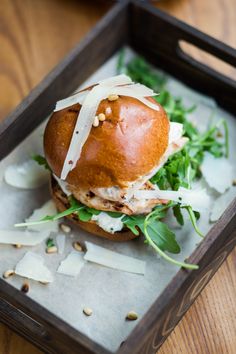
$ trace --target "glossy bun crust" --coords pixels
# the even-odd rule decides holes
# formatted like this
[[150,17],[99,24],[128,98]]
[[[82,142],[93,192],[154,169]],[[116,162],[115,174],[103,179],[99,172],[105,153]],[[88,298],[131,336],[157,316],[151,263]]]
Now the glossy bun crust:
[[[93,188],[117,186],[125,187],[127,182],[131,182],[146,174],[156,166],[166,149],[168,144],[169,121],[163,108],[152,98],[147,98],[152,102],[156,103],[160,107],[158,111],[152,109],[142,103],[134,98],[121,96],[115,101],[102,100],[97,110],[97,114],[104,113],[106,117],[105,121],[100,123],[98,127],[92,127],[89,137],[83,147],[81,156],[76,166],[68,175],[66,180],[68,183],[77,187],[88,188]],[[77,104],[63,110],[53,113],[46,127],[44,138],[44,144],[45,156],[50,167],[55,174],[59,177],[64,163],[78,114],[81,106]]]
[[[70,219],[73,223],[90,233],[110,240],[119,242],[124,241],[128,241],[138,237],[131,232],[127,228],[113,234],[105,231],[97,225],[94,221],[84,222],[80,221],[75,215],[72,214],[66,217],[66,218]],[[61,212],[69,208],[68,200],[66,196],[62,191],[60,187],[52,176],[50,187],[52,196],[58,210]]]

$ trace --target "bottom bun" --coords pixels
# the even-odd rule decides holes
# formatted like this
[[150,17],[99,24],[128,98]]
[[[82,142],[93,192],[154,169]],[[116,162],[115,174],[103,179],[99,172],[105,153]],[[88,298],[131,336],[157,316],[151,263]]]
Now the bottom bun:
[[[95,235],[114,241],[118,241],[119,242],[124,241],[128,241],[138,237],[138,236],[133,234],[131,231],[126,228],[118,232],[112,233],[107,232],[97,225],[98,224],[94,221],[83,222],[78,219],[75,215],[72,214],[65,217],[69,219],[84,230]],[[70,207],[67,197],[63,192],[60,187],[56,180],[51,176],[51,183],[50,187],[52,196],[58,210],[58,211],[62,212]]]

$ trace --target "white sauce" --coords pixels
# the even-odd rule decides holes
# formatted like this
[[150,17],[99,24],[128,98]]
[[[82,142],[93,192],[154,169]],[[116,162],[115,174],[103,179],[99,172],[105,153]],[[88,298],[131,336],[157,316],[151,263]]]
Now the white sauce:
[[121,231],[124,225],[122,221],[121,222],[122,217],[120,218],[116,218],[109,216],[107,213],[103,212],[102,212],[98,215],[93,215],[91,220],[96,221],[96,222],[102,229],[110,233],[114,233],[118,231]]

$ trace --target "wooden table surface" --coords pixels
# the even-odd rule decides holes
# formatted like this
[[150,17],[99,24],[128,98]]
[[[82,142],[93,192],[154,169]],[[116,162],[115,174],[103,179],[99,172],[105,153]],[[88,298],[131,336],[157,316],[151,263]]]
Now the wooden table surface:
[[[0,119],[3,119],[58,62],[88,31],[108,9],[111,1],[47,0],[0,0]],[[236,250],[234,250],[208,285],[203,291],[194,304],[160,349],[159,354],[185,353],[216,354],[236,353]],[[155,3],[160,8],[232,46],[236,48],[236,0],[165,0]],[[38,354],[42,352],[0,323],[0,354]],[[197,57],[211,64],[216,62],[210,58],[206,58],[204,54],[190,51]],[[226,68],[229,75],[233,74],[232,69]]]

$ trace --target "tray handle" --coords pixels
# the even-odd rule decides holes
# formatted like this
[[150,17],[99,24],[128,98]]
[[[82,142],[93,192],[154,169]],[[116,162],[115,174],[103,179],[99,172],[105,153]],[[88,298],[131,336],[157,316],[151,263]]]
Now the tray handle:
[[175,49],[177,54],[180,59],[186,62],[190,65],[208,74],[210,73],[213,76],[218,79],[220,78],[225,80],[226,79],[231,81],[231,84],[236,82],[235,79],[231,78],[223,73],[212,68],[206,64],[193,57],[181,48],[180,44],[181,40],[187,44],[193,45],[196,49],[199,49],[207,54],[209,54],[216,58],[221,60],[222,63],[230,65],[232,68],[236,68],[236,50],[201,32],[192,28],[191,27],[191,32],[180,33],[178,37],[175,38]]
[[234,89],[236,88],[236,81],[228,77],[195,59],[183,51],[180,47],[179,42],[184,41],[198,48],[232,66],[236,68],[236,50],[233,48],[210,36],[175,18],[147,3],[144,4],[136,0],[130,0],[132,13],[130,29],[131,37],[131,44],[140,52],[152,60],[157,57],[163,68],[170,72],[172,70],[175,76],[178,76],[178,71],[185,72],[188,76],[192,73],[196,82],[199,71],[207,77],[211,77],[214,81],[218,80]]

